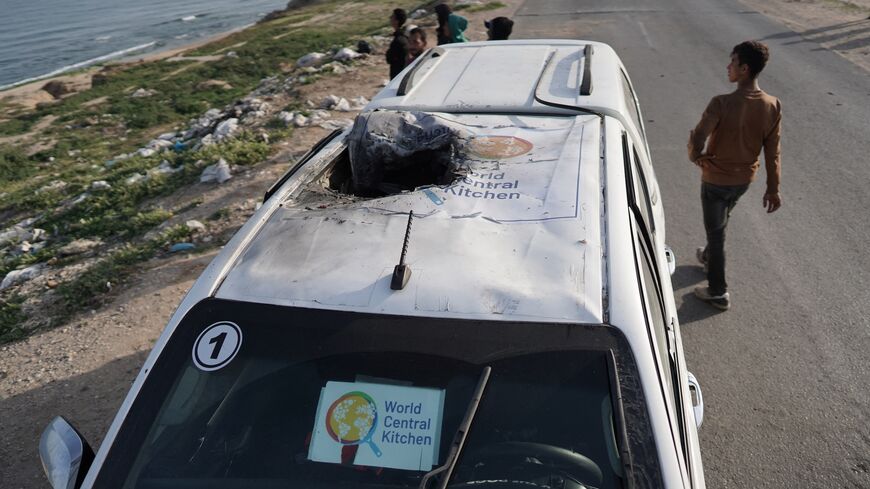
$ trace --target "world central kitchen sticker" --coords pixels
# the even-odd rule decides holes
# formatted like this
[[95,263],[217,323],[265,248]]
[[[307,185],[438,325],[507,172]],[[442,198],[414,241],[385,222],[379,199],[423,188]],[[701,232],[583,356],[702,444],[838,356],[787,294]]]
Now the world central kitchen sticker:
[[313,461],[423,471],[429,471],[437,462],[443,413],[444,391],[439,389],[355,382],[330,382],[321,391],[309,452],[309,459]]

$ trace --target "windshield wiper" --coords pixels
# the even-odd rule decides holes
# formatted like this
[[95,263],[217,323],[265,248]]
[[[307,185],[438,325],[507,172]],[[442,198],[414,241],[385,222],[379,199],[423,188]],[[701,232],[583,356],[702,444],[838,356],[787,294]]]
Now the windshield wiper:
[[474,391],[466,412],[454,436],[446,461],[443,465],[432,470],[424,475],[418,489],[426,489],[429,482],[434,476],[445,473],[442,479],[438,489],[443,489],[446,485],[452,474],[456,462],[463,447],[469,429],[477,410],[481,398],[490,376],[491,371],[491,367],[485,366]]

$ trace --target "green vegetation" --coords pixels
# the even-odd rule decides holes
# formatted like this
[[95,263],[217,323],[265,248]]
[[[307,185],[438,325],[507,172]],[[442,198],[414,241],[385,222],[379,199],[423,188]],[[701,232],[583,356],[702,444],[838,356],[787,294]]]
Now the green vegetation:
[[467,12],[479,12],[492,10],[504,7],[507,5],[503,3],[498,1],[492,1],[484,4],[470,5],[459,5],[453,8],[454,10],[461,11],[463,10]]
[[0,146],[0,184],[4,184],[10,182],[18,181],[28,177],[34,173],[36,169],[22,149],[13,147],[5,146]]
[[135,270],[135,265],[153,257],[173,242],[188,239],[191,231],[185,226],[177,226],[166,231],[157,238],[137,245],[127,244],[89,269],[73,281],[62,284],[57,288],[61,301],[61,319],[65,319],[85,307],[93,307],[101,304],[106,294],[114,284],[121,282]]
[[[116,284],[137,269],[136,265],[161,253],[170,243],[192,238],[186,226],[171,228],[153,239],[154,229],[185,209],[165,209],[160,200],[197,181],[204,167],[222,158],[232,165],[251,166],[266,160],[275,151],[275,143],[292,136],[293,130],[274,120],[252,133],[243,129],[232,138],[193,150],[166,151],[146,157],[133,153],[161,133],[181,130],[210,108],[223,108],[253,91],[265,77],[282,76],[282,69],[310,51],[324,52],[353,44],[362,37],[382,33],[392,7],[414,8],[417,4],[405,1],[362,0],[349,9],[342,0],[325,0],[288,12],[185,54],[189,56],[223,56],[216,60],[159,61],[106,66],[94,76],[93,88],[26,110],[7,105],[0,107],[0,136],[7,137],[0,148],[0,231],[25,218],[37,217],[36,227],[46,230],[50,236],[45,247],[35,252],[0,256],[0,278],[15,269],[56,258],[58,249],[76,239],[100,239],[111,252],[78,277],[59,284],[49,296],[56,297],[41,314],[56,326],[83,308],[102,304],[108,291],[107,283]],[[18,296],[12,288],[0,296],[0,344],[22,338],[30,332],[20,326],[28,319],[22,308],[34,298]],[[223,207],[207,218],[216,221],[230,217],[230,210]],[[339,11],[340,21],[304,22]],[[69,265],[81,259],[75,256],[52,260],[53,266]],[[294,101],[287,107],[302,108],[302,101]],[[310,81],[330,73],[307,76]]]
[[23,338],[27,334],[19,327],[25,318],[21,310],[21,304],[25,298],[15,295],[8,299],[4,300],[0,300],[0,344],[5,343]]

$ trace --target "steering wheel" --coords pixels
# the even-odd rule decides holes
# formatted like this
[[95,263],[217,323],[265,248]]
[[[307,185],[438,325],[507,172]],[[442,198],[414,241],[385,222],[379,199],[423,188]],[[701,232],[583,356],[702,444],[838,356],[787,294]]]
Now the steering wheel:
[[484,446],[467,454],[464,458],[470,461],[480,461],[498,458],[512,458],[521,457],[538,459],[544,463],[548,462],[563,469],[570,474],[576,477],[582,482],[593,485],[601,485],[603,478],[602,471],[596,463],[584,455],[562,448],[546,444],[527,442],[503,442]]

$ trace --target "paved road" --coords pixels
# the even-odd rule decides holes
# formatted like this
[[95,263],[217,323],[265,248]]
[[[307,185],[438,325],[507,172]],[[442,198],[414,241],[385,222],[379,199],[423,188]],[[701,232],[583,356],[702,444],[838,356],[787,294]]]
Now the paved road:
[[[819,45],[806,41],[782,25],[733,0],[528,0],[517,13],[514,38],[557,37],[601,40],[614,46],[627,66],[640,99],[668,218],[668,241],[677,253],[679,266],[674,281],[688,363],[702,384],[707,408],[701,438],[708,488],[870,488],[870,268],[870,156],[870,75]],[[685,139],[712,95],[729,92],[725,69],[732,46],[745,39],[764,39],[773,56],[761,79],[762,88],[782,99],[784,107],[783,166],[784,208],[767,216],[761,204],[764,187],[764,171],[733,213],[726,243],[732,310],[718,314],[691,297],[691,289],[704,279],[693,258],[695,247],[703,244],[698,173],[686,158]]]

